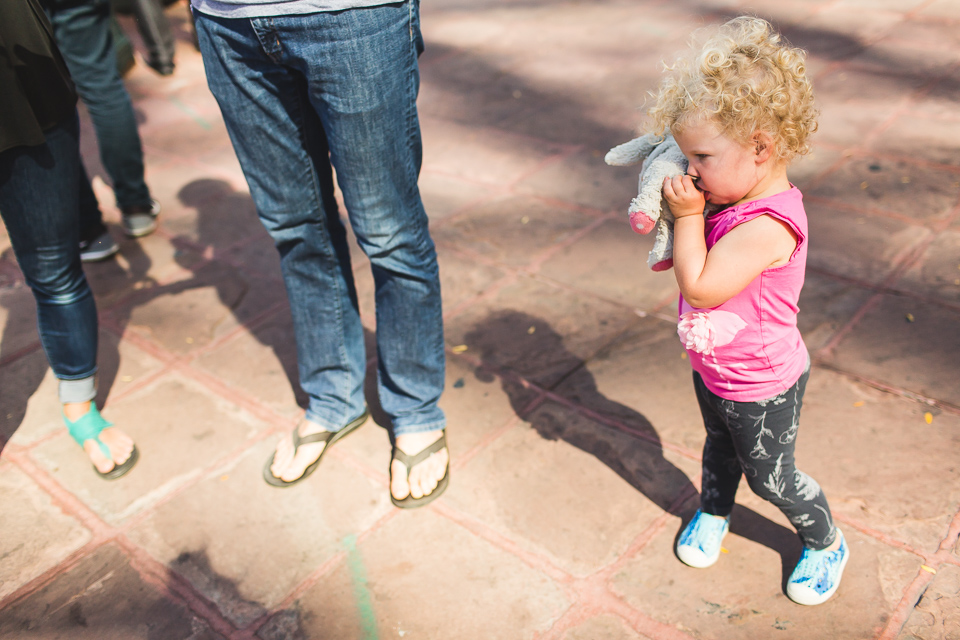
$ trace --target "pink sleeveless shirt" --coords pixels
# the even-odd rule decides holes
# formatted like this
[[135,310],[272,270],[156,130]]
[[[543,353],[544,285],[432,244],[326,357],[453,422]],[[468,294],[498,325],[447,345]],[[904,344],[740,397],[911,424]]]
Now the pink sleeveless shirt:
[[708,251],[726,234],[739,225],[762,215],[768,215],[786,223],[797,235],[797,246],[788,263],[779,267],[766,269],[741,292],[715,309],[700,309],[692,307],[680,296],[678,332],[687,350],[693,367],[702,377],[707,388],[720,397],[734,401],[753,402],[771,398],[791,387],[806,369],[808,354],[797,326],[798,300],[803,283],[807,251],[807,222],[800,191],[793,187],[787,191],[762,199],[731,207],[708,217],[704,226]]

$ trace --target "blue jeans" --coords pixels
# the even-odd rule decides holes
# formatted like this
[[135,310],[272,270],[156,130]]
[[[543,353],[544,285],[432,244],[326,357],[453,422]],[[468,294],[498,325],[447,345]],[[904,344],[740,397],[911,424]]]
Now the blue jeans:
[[39,335],[51,367],[61,381],[89,381],[89,389],[93,390],[93,377],[97,368],[97,313],[93,295],[82,270],[79,252],[78,197],[77,188],[82,176],[78,140],[78,120],[75,116],[46,132],[46,144],[36,146],[19,146],[0,153],[0,211],[20,267],[37,303]]
[[420,45],[418,4],[412,2],[336,12],[249,19],[224,19],[196,13],[197,32],[210,89],[218,101],[260,218],[277,246],[294,322],[301,385],[309,397],[307,418],[334,432],[363,411],[364,343],[346,236],[335,201],[332,162],[356,239],[370,260],[375,283],[379,399],[392,420],[395,435],[435,430],[445,426],[445,417],[437,405],[444,383],[442,307],[436,254],[417,185],[421,161],[421,139],[416,104],[419,82],[417,61]]
[[81,98],[88,109],[96,131],[103,165],[111,179],[119,209],[151,205],[151,196],[144,179],[143,155],[132,103],[119,75],[110,27],[111,9],[109,0],[45,0],[44,5],[53,26],[55,38]]

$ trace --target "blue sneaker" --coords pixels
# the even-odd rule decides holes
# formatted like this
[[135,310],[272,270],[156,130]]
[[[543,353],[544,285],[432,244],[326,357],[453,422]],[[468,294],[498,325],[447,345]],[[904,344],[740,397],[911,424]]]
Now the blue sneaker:
[[717,560],[721,551],[721,543],[729,529],[730,517],[721,518],[704,513],[698,510],[679,538],[676,549],[676,554],[681,561],[690,566],[697,568],[705,568],[714,564]]
[[786,593],[791,600],[801,605],[818,605],[829,599],[836,591],[849,556],[848,547],[841,531],[838,528],[837,533],[840,538],[840,547],[833,551],[822,550],[818,551],[804,547],[800,559],[787,584]]

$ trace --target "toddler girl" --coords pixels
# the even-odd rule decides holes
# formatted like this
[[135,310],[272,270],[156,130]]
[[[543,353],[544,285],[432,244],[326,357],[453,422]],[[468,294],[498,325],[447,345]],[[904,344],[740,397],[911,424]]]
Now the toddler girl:
[[[695,389],[707,433],[703,452],[701,506],[678,540],[676,555],[689,566],[706,567],[717,561],[741,476],[745,474],[752,491],[780,508],[800,534],[804,551],[787,584],[787,595],[799,604],[814,605],[826,601],[837,590],[849,551],[841,532],[834,526],[827,501],[816,481],[795,467],[794,452],[801,404],[810,368],[809,356],[797,327],[798,298],[803,283],[807,248],[807,222],[799,190],[788,182],[786,167],[795,156],[808,152],[808,136],[817,128],[811,83],[805,75],[804,52],[788,46],[765,20],[741,16],[723,25],[691,59],[677,61],[662,82],[650,113],[656,132],[670,131],[689,162],[688,175],[665,179],[662,191],[675,217],[674,268],[681,293],[678,331],[693,365]],[[705,205],[711,213],[704,220]]]

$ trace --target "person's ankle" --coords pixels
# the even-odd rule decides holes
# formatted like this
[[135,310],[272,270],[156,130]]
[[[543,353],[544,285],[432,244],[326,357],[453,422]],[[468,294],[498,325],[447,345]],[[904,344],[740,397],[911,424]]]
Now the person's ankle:
[[836,535],[834,540],[832,544],[823,550],[825,551],[835,551],[839,550],[842,542],[840,535]]
[[85,401],[87,402],[71,403],[66,403],[61,406],[65,417],[72,422],[76,422],[90,411],[92,401]]

